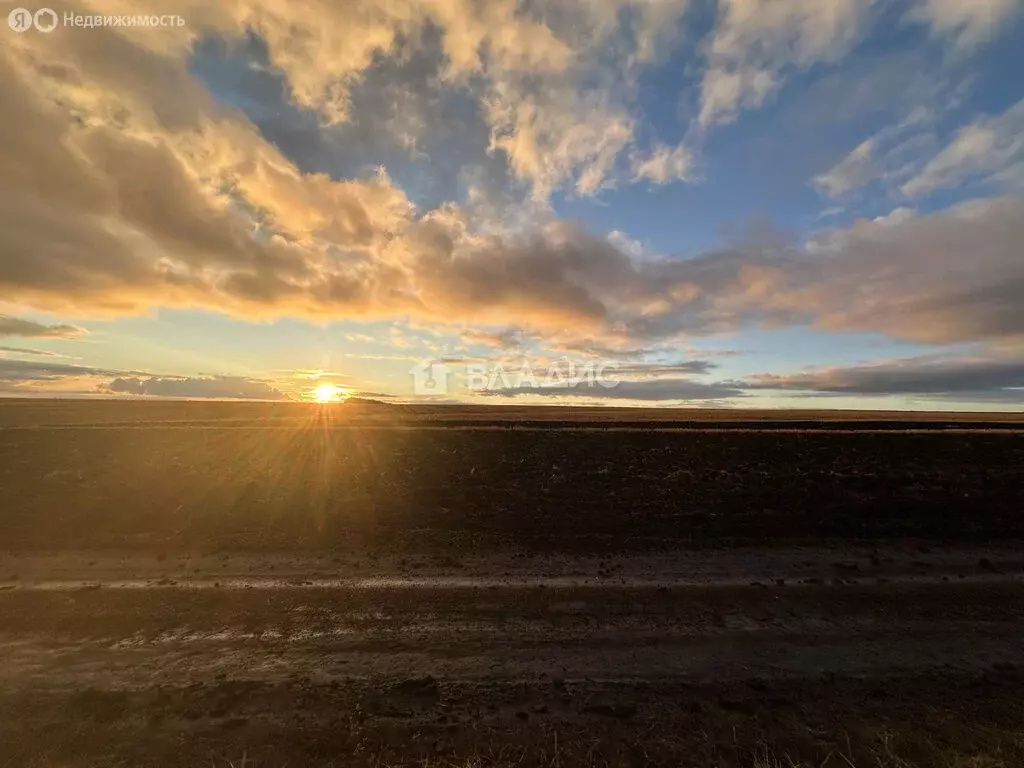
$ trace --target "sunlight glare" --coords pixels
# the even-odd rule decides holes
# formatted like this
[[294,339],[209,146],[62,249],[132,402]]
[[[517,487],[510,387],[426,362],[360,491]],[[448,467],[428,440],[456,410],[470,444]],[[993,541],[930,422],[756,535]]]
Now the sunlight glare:
[[313,399],[317,402],[322,403],[336,402],[345,398],[345,390],[330,383],[325,383],[317,386],[312,392]]

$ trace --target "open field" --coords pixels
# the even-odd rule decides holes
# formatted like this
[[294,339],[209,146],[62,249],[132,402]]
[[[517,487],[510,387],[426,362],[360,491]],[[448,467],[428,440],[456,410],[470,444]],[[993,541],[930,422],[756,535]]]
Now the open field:
[[656,424],[667,426],[745,427],[782,424],[822,427],[854,428],[858,425],[901,428],[910,425],[945,427],[1008,427],[1024,430],[1024,412],[973,413],[807,410],[694,409],[545,406],[390,405],[374,401],[354,401],[321,407],[309,403],[206,402],[98,400],[0,399],[0,426],[91,425],[144,423],[244,425],[256,422],[262,425],[307,424],[312,414],[331,413],[334,427],[353,424],[370,425],[486,424],[561,423],[578,427],[598,423]]
[[[503,413],[482,419],[472,410],[464,421],[424,422],[387,408],[350,411],[346,407],[180,404],[30,403],[23,414],[9,403],[0,408],[0,477],[6,497],[0,540],[14,549],[87,548],[162,551],[282,550],[470,552],[521,547],[531,551],[635,551],[727,545],[911,538],[960,543],[1024,538],[1019,502],[1024,496],[1024,430],[1004,423],[919,431],[889,422],[886,431],[843,428],[844,421],[824,422],[826,429],[719,429],[726,421],[673,430],[663,424],[625,429],[581,421],[570,427],[523,427]],[[49,415],[31,424],[41,408]]]
[[2,401],[0,422],[0,765],[344,766],[429,765],[952,766],[1024,766],[1024,515],[1024,423],[1014,417],[860,414],[726,414],[477,409],[90,402]]

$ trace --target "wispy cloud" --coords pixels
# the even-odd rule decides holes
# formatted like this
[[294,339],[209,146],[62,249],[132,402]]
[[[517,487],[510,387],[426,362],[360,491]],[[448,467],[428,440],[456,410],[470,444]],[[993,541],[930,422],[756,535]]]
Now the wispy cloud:
[[217,376],[213,377],[117,377],[106,385],[105,390],[114,394],[194,399],[285,400],[289,397],[280,390],[266,382],[240,377]]
[[6,353],[31,356],[63,358],[68,356],[49,351],[37,349],[20,347],[0,346],[0,353]]
[[73,394],[84,395],[97,394],[184,398],[276,400],[291,399],[284,391],[272,382],[244,377],[220,376],[158,376],[136,371],[122,371],[86,366],[45,361],[23,360],[0,357],[0,390],[9,394]]
[[660,378],[642,381],[623,381],[612,387],[582,384],[574,386],[532,386],[509,387],[484,390],[480,394],[489,397],[540,397],[556,399],[565,398],[591,398],[599,400],[658,402],[713,401],[728,400],[747,397],[742,390],[728,383],[703,383],[684,378]]
[[935,34],[953,38],[958,49],[963,52],[972,49],[996,35],[1022,8],[1018,0],[971,0],[967,3],[960,0],[917,0],[909,15],[912,20],[930,24]]
[[964,399],[975,397],[1013,397],[1024,403],[1024,359],[946,358],[933,356],[906,359],[848,367],[834,367],[787,375],[762,375],[743,382],[746,389],[786,390],[836,395],[915,395]]
[[53,324],[49,325],[30,320],[23,319],[5,315],[0,315],[0,337],[7,336],[12,336],[38,338],[75,338],[85,334],[86,330],[76,326],[65,324]]
[[905,196],[914,197],[944,188],[952,187],[971,179],[990,179],[1012,167],[1024,167],[1024,99],[997,115],[980,117],[959,129],[951,142],[926,163],[919,173],[899,187]]
[[816,63],[839,60],[860,40],[870,17],[872,3],[856,0],[719,0],[717,26],[708,48],[708,67],[702,83],[699,121],[703,126],[734,121],[742,109],[761,107],[770,95],[779,89],[790,70],[806,68]]

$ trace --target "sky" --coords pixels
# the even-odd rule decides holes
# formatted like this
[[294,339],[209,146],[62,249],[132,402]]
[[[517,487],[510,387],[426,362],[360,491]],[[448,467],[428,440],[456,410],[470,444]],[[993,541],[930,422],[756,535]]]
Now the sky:
[[76,4],[49,3],[59,21],[51,31],[14,28],[15,4],[4,2],[0,74],[0,396],[305,400],[357,396],[391,401],[694,407],[1021,411],[1024,399],[1024,0],[85,0]]

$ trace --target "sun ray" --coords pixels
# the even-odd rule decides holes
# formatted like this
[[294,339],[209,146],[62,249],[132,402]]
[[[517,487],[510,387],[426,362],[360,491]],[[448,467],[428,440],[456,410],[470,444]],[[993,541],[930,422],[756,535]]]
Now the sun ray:
[[347,395],[346,390],[331,383],[322,383],[317,386],[311,391],[310,395],[313,400],[319,403],[324,403],[337,402],[346,399]]

